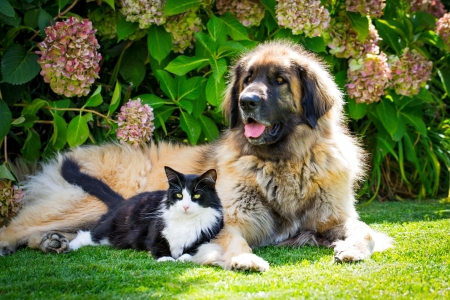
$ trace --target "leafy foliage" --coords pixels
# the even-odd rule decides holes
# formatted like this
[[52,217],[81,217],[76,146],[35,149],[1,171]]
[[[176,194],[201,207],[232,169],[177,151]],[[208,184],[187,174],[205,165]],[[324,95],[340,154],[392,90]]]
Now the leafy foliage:
[[[19,155],[30,161],[48,158],[57,151],[85,144],[96,144],[116,139],[118,109],[130,99],[139,99],[154,109],[154,140],[169,139],[184,143],[197,144],[213,141],[226,126],[220,107],[227,82],[227,70],[240,53],[266,40],[281,38],[291,40],[318,54],[330,65],[330,69],[341,88],[346,91],[352,83],[347,71],[358,63],[358,58],[338,54],[364,55],[369,42],[377,42],[370,55],[377,51],[386,55],[400,57],[407,49],[433,64],[430,79],[424,77],[417,94],[410,96],[399,95],[388,82],[374,102],[361,103],[357,96],[347,97],[346,111],[351,129],[358,136],[369,153],[369,175],[358,195],[368,199],[380,198],[427,197],[449,192],[450,147],[448,112],[450,84],[450,58],[444,41],[436,32],[437,16],[418,8],[412,11],[407,0],[382,0],[383,14],[369,15],[360,14],[366,7],[358,5],[359,1],[353,1],[354,7],[346,9],[346,1],[315,1],[309,9],[317,11],[321,30],[314,26],[311,14],[298,14],[308,19],[303,21],[287,16],[289,6],[286,1],[262,0],[254,7],[265,8],[264,15],[251,11],[256,22],[247,22],[245,9],[251,10],[253,1],[244,1],[242,6],[230,5],[230,11],[219,11],[214,1],[167,0],[163,10],[156,0],[145,4],[157,3],[153,15],[125,15],[133,9],[133,0],[93,2],[65,1],[31,1],[0,0],[1,77],[0,82],[0,142],[4,149],[3,166],[9,168],[9,160]],[[89,19],[93,22],[102,57],[98,79],[94,82],[89,95],[69,98],[54,93],[39,74],[37,44],[46,38],[45,27],[70,18]],[[341,28],[351,31],[336,38],[333,31]],[[186,35],[172,32],[177,28],[186,28]],[[372,73],[365,82],[377,82]],[[174,45],[181,42],[174,37],[184,39],[182,47]],[[195,23],[199,17],[203,24]],[[296,0],[303,5],[307,2]]]

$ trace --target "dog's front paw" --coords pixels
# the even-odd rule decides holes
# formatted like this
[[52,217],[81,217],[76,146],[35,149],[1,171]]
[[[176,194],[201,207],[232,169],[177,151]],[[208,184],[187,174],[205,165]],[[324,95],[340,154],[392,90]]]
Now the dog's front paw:
[[14,253],[15,253],[16,248],[4,242],[0,242],[0,256],[3,256],[10,255]]
[[269,270],[269,263],[263,259],[254,254],[250,253],[244,253],[239,255],[232,258],[231,261],[229,268],[233,270],[242,270],[255,271],[264,272]]
[[176,261],[179,262],[183,262],[181,263],[188,262],[189,262],[193,260],[193,256],[189,254],[183,254],[183,255],[179,257]]
[[335,247],[334,252],[334,262],[340,263],[343,262],[354,262],[363,260],[370,257],[371,253],[368,248],[361,245],[354,245],[350,243],[346,243],[345,241],[339,241],[334,243]]
[[61,253],[68,252],[69,250],[69,240],[63,236],[59,234],[54,232],[50,232],[45,235],[42,240],[39,247],[42,251],[47,253],[50,252]]

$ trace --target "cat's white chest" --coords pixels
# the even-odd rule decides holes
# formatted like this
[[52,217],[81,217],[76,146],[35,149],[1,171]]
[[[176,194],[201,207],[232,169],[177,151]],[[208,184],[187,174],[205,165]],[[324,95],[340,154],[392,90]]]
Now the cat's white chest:
[[183,201],[180,201],[162,213],[162,217],[165,223],[165,227],[162,232],[163,235],[169,243],[172,257],[176,259],[182,255],[185,248],[190,246],[199,239],[202,231],[213,226],[217,221],[221,214],[216,210],[212,208],[206,208],[201,206],[194,202],[189,201],[190,208],[186,211],[183,207],[188,199],[184,198]]

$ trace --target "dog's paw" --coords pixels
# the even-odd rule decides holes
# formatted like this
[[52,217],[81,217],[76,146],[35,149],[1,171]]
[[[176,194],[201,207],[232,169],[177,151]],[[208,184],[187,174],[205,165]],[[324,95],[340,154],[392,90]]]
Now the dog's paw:
[[339,241],[334,243],[335,244],[334,253],[334,262],[338,263],[345,262],[355,262],[363,260],[370,257],[371,253],[368,248],[361,245],[354,245],[347,243],[344,241]]
[[233,270],[242,270],[255,271],[264,272],[269,270],[269,263],[263,259],[254,254],[250,253],[244,253],[232,258],[231,261],[229,268]]
[[50,252],[61,253],[68,252],[69,250],[69,240],[63,236],[59,234],[54,232],[50,232],[45,235],[42,240],[39,247],[42,251],[47,253]]
[[193,256],[192,256],[189,254],[183,254],[183,255],[179,257],[176,261],[179,262],[189,262],[193,260]]
[[14,254],[16,250],[16,248],[10,245],[3,242],[0,242],[0,256],[4,256]]
[[171,261],[175,261],[175,259],[171,257],[167,256],[163,256],[165,257],[159,257],[161,258],[157,259],[157,262],[162,262]]

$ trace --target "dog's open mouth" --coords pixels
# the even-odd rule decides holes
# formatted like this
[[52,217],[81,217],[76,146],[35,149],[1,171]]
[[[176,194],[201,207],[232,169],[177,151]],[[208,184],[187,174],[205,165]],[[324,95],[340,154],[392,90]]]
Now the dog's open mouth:
[[257,139],[261,137],[263,135],[276,136],[281,126],[279,123],[269,125],[265,125],[258,122],[251,118],[250,117],[245,125],[245,129],[244,134],[248,139]]

